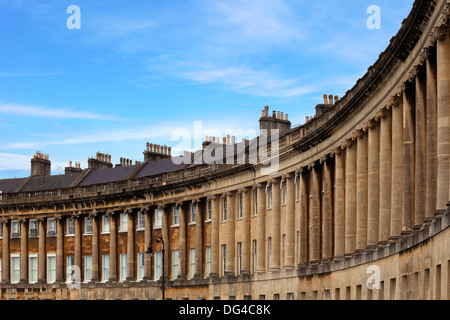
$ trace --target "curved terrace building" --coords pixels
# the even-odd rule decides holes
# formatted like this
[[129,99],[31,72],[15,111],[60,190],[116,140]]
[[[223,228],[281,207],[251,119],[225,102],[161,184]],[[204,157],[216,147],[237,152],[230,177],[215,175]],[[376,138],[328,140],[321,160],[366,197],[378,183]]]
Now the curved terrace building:
[[[378,60],[344,97],[324,96],[324,103],[316,106],[316,115],[302,126],[293,128],[287,115],[264,108],[260,121],[260,137],[238,142],[231,136],[223,139],[206,137],[201,150],[172,158],[170,147],[147,144],[142,162],[133,164],[128,158],[113,166],[110,155],[98,153],[84,170],[78,165],[67,167],[65,175],[51,176],[49,156],[37,153],[31,160],[31,177],[0,180],[0,299],[160,299],[163,273],[166,299],[450,299],[450,0],[416,0],[411,12]],[[165,251],[159,242],[150,240],[162,235]],[[145,254],[151,243],[153,254]]]

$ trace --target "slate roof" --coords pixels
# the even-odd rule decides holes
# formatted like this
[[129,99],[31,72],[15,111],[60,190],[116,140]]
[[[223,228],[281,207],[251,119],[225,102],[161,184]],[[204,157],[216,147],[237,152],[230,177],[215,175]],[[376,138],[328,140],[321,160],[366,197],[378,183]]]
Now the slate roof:
[[117,167],[109,169],[99,170],[93,170],[88,173],[76,186],[85,186],[97,184],[106,183],[124,180],[139,166],[134,164],[133,166],[129,166]]
[[23,192],[29,192],[51,190],[69,187],[72,183],[79,175],[79,172],[74,174],[64,175],[57,175],[41,177],[32,177],[20,191]]
[[11,193],[16,191],[27,179],[28,178],[18,178],[14,179],[6,179],[0,180],[0,191],[2,191],[4,193]]
[[163,159],[155,161],[145,163],[144,167],[132,178],[140,178],[155,175],[161,174],[162,173],[176,171],[181,169],[186,165],[182,164],[176,164],[176,160],[174,162],[172,158],[165,158],[167,159]]

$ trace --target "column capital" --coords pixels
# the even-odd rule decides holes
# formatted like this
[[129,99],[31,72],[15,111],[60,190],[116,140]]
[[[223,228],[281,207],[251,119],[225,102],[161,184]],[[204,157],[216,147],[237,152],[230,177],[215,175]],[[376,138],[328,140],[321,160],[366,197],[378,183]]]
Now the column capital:
[[268,186],[273,185],[279,184],[281,179],[279,178],[281,177],[276,177],[268,180],[266,185]]
[[247,193],[249,189],[248,187],[246,187],[238,189],[237,193],[239,194],[246,193]]
[[209,200],[213,201],[219,198],[218,197],[217,195],[208,195],[207,197],[207,201],[211,201]]
[[235,191],[233,190],[234,191],[230,191],[222,193],[222,198],[229,197],[233,196]]
[[292,179],[295,177],[295,171],[294,173],[290,172],[289,173],[283,174],[281,178],[281,181],[284,181]]
[[266,183],[262,182],[258,182],[260,183],[256,183],[253,187],[252,189],[254,190],[257,189],[264,189],[266,187]]
[[183,201],[179,201],[175,203],[175,207],[178,208],[182,207],[184,202]]

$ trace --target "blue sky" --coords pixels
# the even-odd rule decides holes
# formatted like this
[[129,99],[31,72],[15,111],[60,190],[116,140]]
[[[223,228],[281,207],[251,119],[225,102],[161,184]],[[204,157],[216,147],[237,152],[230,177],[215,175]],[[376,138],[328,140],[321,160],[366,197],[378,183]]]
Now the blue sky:
[[[49,155],[52,162],[52,174],[62,174],[69,161],[80,162],[82,168],[87,168],[87,159],[99,152],[111,154],[113,163],[119,163],[120,157],[142,161],[146,142],[176,147],[179,141],[174,141],[174,133],[181,129],[191,133],[194,139],[194,127],[201,123],[201,131],[191,143],[193,149],[201,147],[201,137],[208,133],[219,137],[233,132],[238,138],[253,138],[258,130],[258,121],[265,104],[271,109],[288,113],[293,125],[303,124],[305,117],[314,114],[315,105],[323,102],[322,94],[344,95],[378,58],[411,10],[414,0],[329,0],[315,1],[293,0],[132,0],[90,0],[0,0],[0,178],[27,177],[30,173],[30,160],[37,150]],[[381,29],[369,29],[366,23],[370,15],[366,9],[375,4],[381,9]],[[81,29],[69,29],[66,23],[71,14],[66,11],[71,4],[80,7]]]

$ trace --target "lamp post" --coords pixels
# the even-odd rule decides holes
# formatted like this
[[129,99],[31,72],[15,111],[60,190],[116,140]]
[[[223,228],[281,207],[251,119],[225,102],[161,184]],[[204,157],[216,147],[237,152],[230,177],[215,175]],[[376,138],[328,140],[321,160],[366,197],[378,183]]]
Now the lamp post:
[[148,249],[145,253],[150,254],[150,258],[153,254],[152,245],[152,241],[154,241],[157,243],[162,243],[162,288],[161,286],[162,294],[162,300],[165,300],[165,250],[164,241],[162,236],[155,236],[151,238]]

